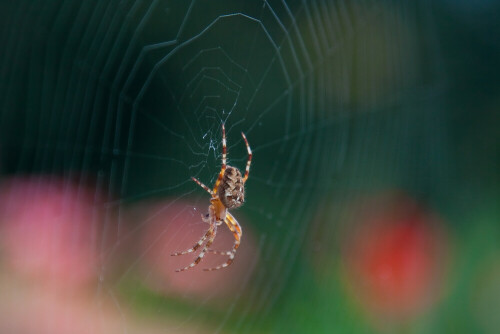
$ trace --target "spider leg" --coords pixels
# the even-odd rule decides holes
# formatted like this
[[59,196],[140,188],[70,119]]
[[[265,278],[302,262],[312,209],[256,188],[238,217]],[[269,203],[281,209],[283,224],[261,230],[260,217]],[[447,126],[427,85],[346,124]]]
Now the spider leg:
[[197,179],[193,177],[191,177],[191,179],[204,189],[210,194],[212,195],[213,194],[211,190],[205,185],[202,183]]
[[[227,221],[234,227],[240,238],[241,238],[242,234],[242,229],[239,223],[238,222],[230,212],[227,212],[226,218],[227,218],[226,224],[228,224]],[[229,225],[228,226],[229,228]]]
[[191,248],[185,251],[176,252],[171,254],[171,256],[176,256],[188,254],[196,251],[205,241],[208,237],[210,237],[213,232],[211,228],[209,228],[203,237]]
[[228,266],[233,262],[236,251],[239,247],[242,234],[241,227],[235,218],[228,212],[226,216],[225,222],[228,227],[233,233],[235,240],[232,250],[228,251],[223,251],[209,250],[209,252],[216,254],[229,256],[229,259],[224,263],[216,267],[210,268],[204,268],[203,271],[209,271],[218,270],[224,268]]
[[222,148],[222,163],[221,170],[219,174],[216,182],[213,189],[212,194],[216,194],[220,183],[224,175],[226,168],[226,159],[227,153],[226,144],[225,127],[223,122],[222,127],[222,136],[223,134],[222,143],[223,147]]
[[231,251],[226,251],[212,250],[210,249],[206,252],[218,255],[230,255]]
[[207,231],[208,236],[209,234],[208,240],[206,244],[195,260],[189,265],[183,268],[177,269],[174,271],[179,272],[185,271],[197,265],[203,258],[209,248],[212,244],[215,238],[217,230],[217,227],[215,223],[210,226],[209,231]]
[[232,250],[230,251],[208,250],[209,254],[210,253],[221,255],[230,255],[230,253],[235,253],[240,244],[240,240],[242,235],[242,231],[241,227],[237,221],[231,213],[227,212],[226,217],[224,221],[233,234],[235,238],[235,243]]
[[243,179],[243,183],[245,183],[248,178],[249,174],[252,157],[252,152],[246,137],[242,131],[242,136],[245,142],[248,154],[248,159],[245,172]]

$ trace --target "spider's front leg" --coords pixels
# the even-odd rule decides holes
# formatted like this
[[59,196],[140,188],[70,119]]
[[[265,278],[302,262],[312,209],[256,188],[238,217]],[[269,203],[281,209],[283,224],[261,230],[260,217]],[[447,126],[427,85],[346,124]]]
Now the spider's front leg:
[[214,222],[206,233],[210,236],[208,236],[208,240],[205,246],[199,254],[197,258],[189,265],[183,268],[175,270],[177,272],[185,271],[197,265],[203,258],[209,248],[212,244],[215,238],[217,230],[217,226]]
[[205,241],[208,238],[212,236],[213,230],[210,228],[209,228],[203,237],[191,248],[185,251],[176,252],[171,254],[171,256],[176,256],[183,255],[195,252]]
[[225,222],[226,224],[233,234],[235,241],[232,250],[228,251],[207,250],[209,252],[215,254],[229,256],[228,260],[224,263],[216,267],[210,268],[204,268],[203,271],[209,271],[218,270],[226,267],[232,264],[237,250],[240,244],[242,233],[241,227],[235,218],[228,212],[226,216]]
[[206,222],[210,224],[210,227],[202,238],[191,248],[187,250],[179,252],[172,253],[171,256],[176,256],[183,255],[195,252],[205,241],[207,238],[211,238],[214,230],[212,226],[212,225],[216,225],[212,222],[212,218],[215,214],[213,205],[209,205],[209,211],[210,212],[205,215],[201,214],[202,221]]

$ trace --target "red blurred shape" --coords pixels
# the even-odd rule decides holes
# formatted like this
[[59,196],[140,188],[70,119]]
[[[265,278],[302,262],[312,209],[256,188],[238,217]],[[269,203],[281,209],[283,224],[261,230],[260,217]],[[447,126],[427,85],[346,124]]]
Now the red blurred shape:
[[352,291],[370,312],[380,315],[399,318],[415,315],[429,308],[438,299],[445,260],[445,250],[447,243],[441,224],[433,215],[419,207],[414,201],[402,195],[384,196],[369,201],[368,205],[355,209],[356,221],[350,226],[345,247],[344,257],[349,285]]

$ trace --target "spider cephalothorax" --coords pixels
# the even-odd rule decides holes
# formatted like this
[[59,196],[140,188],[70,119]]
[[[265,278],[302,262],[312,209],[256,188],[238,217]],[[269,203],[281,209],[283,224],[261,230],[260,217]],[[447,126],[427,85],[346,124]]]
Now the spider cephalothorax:
[[[233,261],[236,251],[239,246],[242,235],[242,230],[239,224],[229,211],[231,209],[240,207],[244,202],[244,185],[248,178],[252,156],[251,150],[245,135],[241,133],[246,145],[248,154],[248,159],[244,176],[241,173],[237,168],[226,165],[226,147],[225,128],[222,123],[222,166],[216,182],[212,190],[195,178],[191,178],[211,195],[210,204],[207,215],[202,215],[202,221],[209,223],[209,228],[203,237],[191,248],[185,251],[171,254],[173,256],[188,254],[194,252],[199,248],[208,240],[196,259],[188,266],[175,271],[184,271],[193,267],[199,263],[207,252],[221,255],[225,255],[230,258],[223,264],[213,268],[203,269],[207,271],[216,270],[229,266]],[[210,248],[215,238],[218,226],[224,222],[233,234],[235,241],[232,250],[228,251],[221,251],[211,250]]]
[[240,171],[236,168],[231,166],[227,166],[223,177],[220,184],[217,192],[220,200],[227,209],[231,209],[240,207],[244,201],[244,183],[242,175]]

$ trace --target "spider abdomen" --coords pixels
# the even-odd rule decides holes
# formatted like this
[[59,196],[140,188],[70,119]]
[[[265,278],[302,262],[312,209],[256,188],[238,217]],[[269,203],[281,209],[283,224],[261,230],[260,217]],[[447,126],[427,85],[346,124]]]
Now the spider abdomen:
[[240,207],[244,202],[244,184],[242,175],[240,171],[235,167],[227,166],[227,167],[217,191],[219,198],[225,207],[229,209]]

